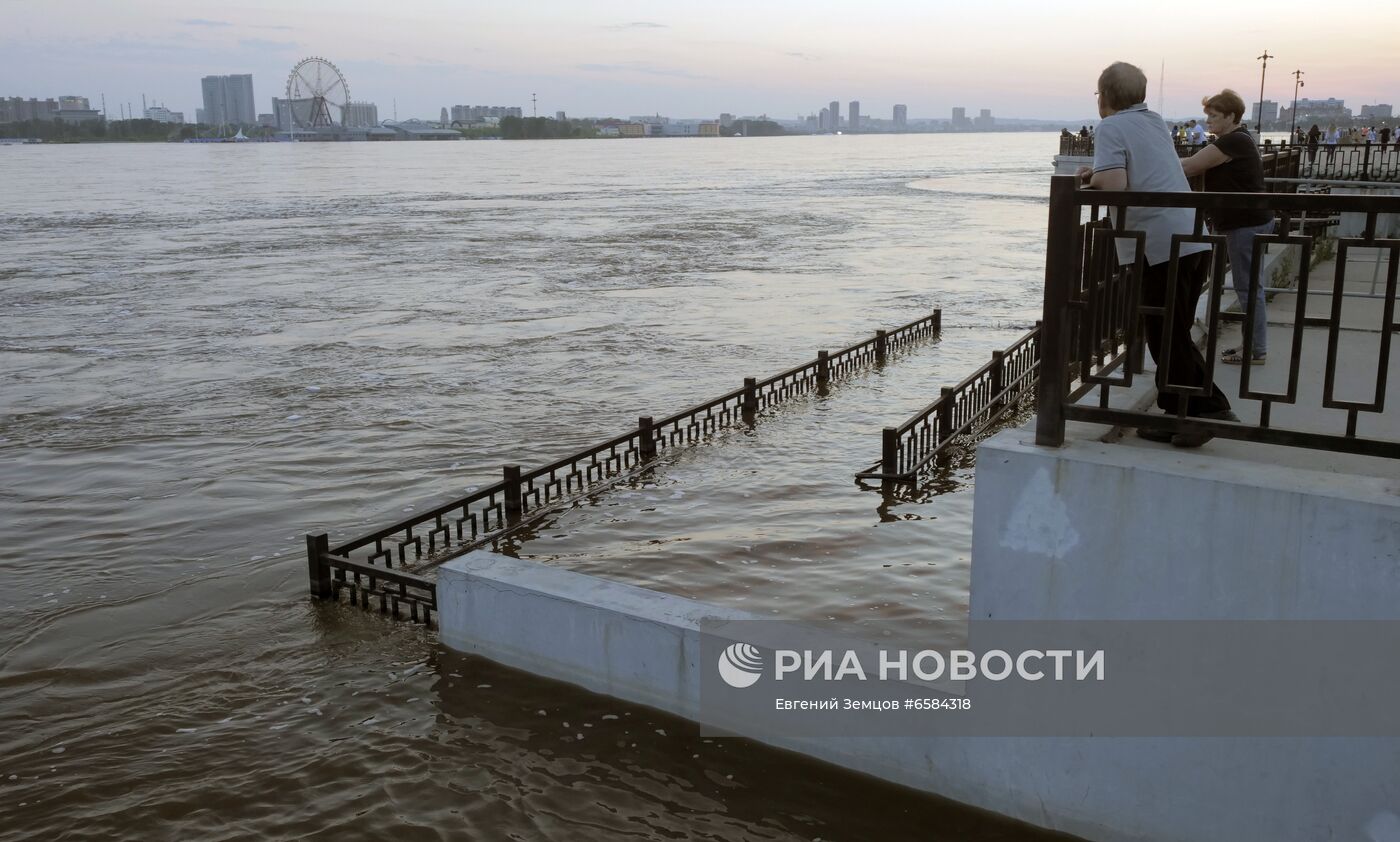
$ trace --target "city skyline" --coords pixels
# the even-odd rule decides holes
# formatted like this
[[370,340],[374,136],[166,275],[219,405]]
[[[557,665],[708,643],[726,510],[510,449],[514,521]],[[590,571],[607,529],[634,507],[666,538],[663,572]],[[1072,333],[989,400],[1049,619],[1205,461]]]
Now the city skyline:
[[[1385,32],[1400,29],[1400,12],[1382,8],[1359,35],[1343,21],[1310,19],[1306,32],[1296,25],[1309,7],[1288,1],[1220,11],[1212,29],[1231,32],[1229,53],[1171,11],[1134,10],[1105,46],[1092,45],[1082,26],[1060,24],[1061,12],[1025,3],[991,3],[972,10],[877,0],[854,11],[842,4],[817,2],[801,14],[720,0],[701,9],[673,3],[593,2],[584,5],[540,0],[526,8],[463,9],[444,0],[406,0],[383,12],[353,10],[322,0],[305,0],[286,10],[267,7],[237,10],[202,0],[174,4],[141,0],[114,7],[86,0],[54,0],[41,7],[8,3],[9,26],[0,38],[0,71],[14,95],[107,97],[110,116],[118,103],[158,102],[191,115],[201,104],[200,80],[207,76],[252,74],[258,113],[269,111],[294,62],[307,55],[326,55],[344,70],[356,100],[378,103],[379,115],[432,118],[445,106],[487,101],[524,106],[538,93],[539,113],[602,116],[660,112],[682,117],[764,113],[785,119],[818,112],[823,102],[860,100],[862,113],[889,117],[895,104],[906,104],[911,119],[946,117],[955,106],[1012,118],[1077,121],[1094,115],[1092,85],[1099,69],[1117,58],[1138,63],[1149,74],[1148,104],[1157,108],[1161,65],[1167,64],[1162,93],[1164,116],[1194,114],[1203,94],[1232,86],[1250,103],[1258,99],[1259,55],[1267,46],[1272,56],[1264,99],[1291,102],[1295,67],[1306,71],[1305,96],[1337,97],[1352,107],[1395,100],[1396,74],[1378,71],[1391,63]],[[1124,18],[1116,6],[1091,1],[1075,10],[1081,20]]]

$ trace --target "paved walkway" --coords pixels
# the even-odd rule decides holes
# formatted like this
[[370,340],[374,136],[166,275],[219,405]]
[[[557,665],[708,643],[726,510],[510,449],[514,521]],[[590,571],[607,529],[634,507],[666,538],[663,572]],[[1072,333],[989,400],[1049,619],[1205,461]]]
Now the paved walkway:
[[[1371,402],[1376,392],[1382,331],[1383,298],[1344,298],[1338,342],[1335,398]],[[1328,344],[1327,328],[1303,327],[1296,404],[1273,403],[1271,427],[1343,435],[1346,429],[1347,411],[1322,407]],[[1360,456],[1276,445],[1217,439],[1198,452],[1219,457],[1335,473],[1400,479],[1400,460]],[[1269,304],[1269,362],[1250,368],[1250,388],[1256,391],[1285,392],[1290,371],[1290,349],[1295,333],[1297,294],[1278,294]],[[1400,335],[1392,334],[1383,413],[1359,413],[1357,432],[1360,437],[1400,441]],[[1347,262],[1343,286],[1347,293],[1384,295],[1390,265],[1384,257],[1377,263],[1376,250],[1353,250]],[[1214,376],[1245,423],[1258,424],[1261,406],[1259,401],[1239,397],[1241,367],[1216,362]],[[1309,290],[1328,294],[1308,294],[1307,316],[1328,316],[1337,274],[1336,260],[1329,260],[1311,270]],[[1152,443],[1118,429],[1106,437],[1132,447],[1173,450],[1169,445]],[[1216,348],[1238,347],[1241,337],[1240,323],[1225,323]],[[1144,390],[1136,401],[1145,404],[1152,394]],[[1225,291],[1222,301],[1233,304],[1233,291]]]

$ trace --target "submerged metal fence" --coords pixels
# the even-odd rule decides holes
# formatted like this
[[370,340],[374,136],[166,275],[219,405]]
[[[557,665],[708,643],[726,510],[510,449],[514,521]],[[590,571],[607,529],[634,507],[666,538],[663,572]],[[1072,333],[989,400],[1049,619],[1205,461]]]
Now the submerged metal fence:
[[990,361],[955,386],[942,388],[940,397],[897,427],[887,427],[883,429],[881,461],[856,474],[856,478],[886,482],[913,482],[924,467],[961,438],[980,435],[992,428],[1034,393],[1041,356],[1040,327],[1038,322],[1035,327],[1003,351],[994,352]]
[[[1400,241],[1378,233],[1378,221],[1400,212],[1400,196],[1117,192],[1081,189],[1072,175],[1052,178],[1042,336],[1043,356],[1037,405],[1036,441],[1045,446],[1063,445],[1067,420],[1184,432],[1211,432],[1214,436],[1332,451],[1400,458],[1400,442],[1361,437],[1356,433],[1359,413],[1384,413],[1392,333],[1400,329],[1395,317]],[[1243,365],[1238,397],[1260,402],[1259,424],[1203,420],[1185,415],[1186,399],[1176,415],[1109,409],[1110,389],[1129,386],[1144,370],[1140,316],[1158,316],[1170,325],[1173,319],[1193,319],[1195,314],[1174,312],[1172,288],[1178,283],[1179,249],[1185,243],[1206,243],[1215,250],[1210,271],[1205,386],[1160,382],[1157,388],[1186,397],[1206,395],[1214,376],[1225,265],[1225,237],[1203,233],[1203,210],[1262,209],[1286,216],[1328,217],[1358,214],[1360,236],[1340,236],[1330,314],[1307,317],[1312,236],[1285,234],[1257,236],[1247,311],[1239,317],[1245,324],[1244,348],[1250,348],[1250,327],[1257,299],[1262,249],[1273,244],[1296,245],[1302,250],[1286,389],[1277,393],[1251,388],[1251,366]],[[1358,401],[1337,398],[1338,356],[1347,252],[1356,248],[1381,249],[1389,254],[1389,266],[1380,305],[1381,326],[1371,399]],[[1182,207],[1196,210],[1195,232],[1174,237],[1165,307],[1141,305],[1143,232],[1124,230],[1121,212],[1099,218],[1099,208]],[[1345,428],[1329,434],[1282,428],[1271,423],[1272,406],[1297,403],[1301,355],[1307,327],[1326,327],[1326,353],[1322,408],[1345,410]],[[1114,239],[1136,240],[1136,263],[1120,268],[1114,252]],[[1100,389],[1098,407],[1075,402],[1094,388]],[[1173,350],[1168,344],[1162,355],[1169,360]],[[1159,372],[1169,368],[1159,360]]]
[[437,608],[435,581],[407,567],[434,564],[503,536],[540,513],[620,481],[655,460],[663,452],[691,444],[725,427],[753,421],[760,412],[797,396],[825,388],[830,383],[859,369],[884,362],[892,354],[941,332],[941,309],[930,315],[832,353],[820,351],[816,359],[762,380],[746,378],[741,388],[658,420],[641,416],[635,429],[528,472],[515,465],[504,466],[502,480],[452,501],[331,547],[327,534],[307,535],[308,564],[312,597],[334,601],[345,591],[351,603],[368,609],[374,604],[397,618],[404,608],[412,620],[429,623]]

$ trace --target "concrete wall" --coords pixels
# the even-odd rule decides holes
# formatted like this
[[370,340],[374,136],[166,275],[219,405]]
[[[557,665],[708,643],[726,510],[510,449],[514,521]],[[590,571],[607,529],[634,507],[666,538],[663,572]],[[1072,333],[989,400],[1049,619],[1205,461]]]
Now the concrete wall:
[[[983,443],[978,455],[971,596],[972,617],[997,619],[1400,619],[1400,478],[1362,477],[1230,459],[1208,450],[1187,452],[1075,441],[1062,450],[1035,447],[1029,430],[1011,430]],[[1114,830],[1104,837],[1161,840],[1400,840],[1400,739],[1280,738],[1116,738],[1026,742],[1026,768],[1014,772],[1013,786],[1039,787],[1048,812],[1083,809]],[[1062,769],[1074,757],[1073,787],[1045,781],[1043,769]]]

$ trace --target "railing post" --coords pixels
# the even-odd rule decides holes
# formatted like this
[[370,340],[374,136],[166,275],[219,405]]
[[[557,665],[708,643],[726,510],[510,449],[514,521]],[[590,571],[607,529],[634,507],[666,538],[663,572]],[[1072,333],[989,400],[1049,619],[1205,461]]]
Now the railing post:
[[898,429],[893,427],[883,428],[882,442],[881,472],[887,475],[894,475],[899,473],[899,438]]
[[1067,377],[1068,349],[1065,341],[1067,304],[1074,279],[1079,208],[1075,195],[1077,189],[1074,176],[1052,176],[1046,255],[1046,274],[1041,332],[1042,354],[1037,402],[1036,444],[1057,447],[1063,445],[1065,428],[1064,405],[1068,389]]
[[953,389],[949,387],[942,387],[940,402],[938,410],[939,432],[936,442],[940,445],[953,437],[953,414],[954,406]]
[[742,403],[742,412],[745,417],[751,417],[756,414],[758,407],[758,400],[756,382],[756,378],[749,377],[744,379]]
[[876,330],[875,345],[875,358],[877,364],[882,364],[886,361],[887,351],[887,331],[883,329]]
[[1000,350],[992,351],[991,390],[990,408],[993,413],[1000,410],[1002,405],[1001,394],[1005,387],[1004,357],[1006,352]]
[[505,465],[503,469],[504,488],[503,488],[505,516],[508,524],[518,523],[523,514],[523,505],[521,481],[521,468],[517,465]]
[[657,453],[654,435],[653,420],[652,416],[641,416],[638,420],[639,452],[640,460],[646,462],[653,460]]
[[829,384],[830,378],[830,369],[829,352],[825,350],[820,350],[817,355],[817,384],[819,388],[825,387]]
[[1371,141],[1366,140],[1363,156],[1362,180],[1369,180],[1369,163],[1371,152]]
[[306,535],[307,556],[310,590],[311,596],[318,599],[329,599],[333,594],[330,566],[325,561],[323,556],[329,552],[328,534],[324,533]]
[[941,333],[941,308],[935,310],[933,314],[933,332],[936,334]]

